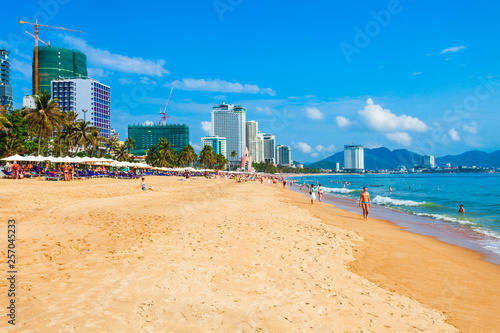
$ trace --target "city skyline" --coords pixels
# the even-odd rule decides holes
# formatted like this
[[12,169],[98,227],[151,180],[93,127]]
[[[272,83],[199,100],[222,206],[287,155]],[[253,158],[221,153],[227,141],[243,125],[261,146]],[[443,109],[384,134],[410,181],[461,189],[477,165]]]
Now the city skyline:
[[[247,108],[247,118],[259,122],[259,132],[275,134],[279,144],[291,146],[295,160],[302,162],[318,161],[341,150],[345,144],[359,144],[369,148],[383,146],[392,149],[404,148],[426,155],[458,154],[475,149],[489,152],[500,149],[495,125],[500,119],[496,110],[499,103],[500,79],[499,49],[491,44],[499,25],[494,15],[500,10],[500,4],[488,0],[481,8],[449,1],[439,3],[380,1],[338,5],[326,3],[305,7],[293,2],[283,5],[255,2],[242,2],[228,10],[217,10],[210,1],[194,7],[180,3],[158,4],[154,11],[149,7],[118,10],[119,18],[109,17],[109,12],[118,11],[112,4],[99,3],[101,11],[93,11],[93,0],[85,4],[53,2],[52,7],[33,1],[4,4],[10,16],[0,27],[0,47],[10,51],[11,69],[11,84],[14,88],[14,108],[22,107],[23,95],[31,93],[31,63],[34,41],[25,31],[30,28],[18,22],[39,19],[40,23],[86,31],[85,35],[40,28],[40,38],[54,46],[76,49],[88,55],[89,76],[112,88],[111,124],[125,139],[128,124],[157,122],[159,107],[165,105],[172,83],[177,80],[167,112],[179,122],[189,124],[192,145],[199,150],[201,137],[209,135],[211,107],[222,100]],[[134,29],[120,26],[122,18],[135,17]],[[240,50],[236,58],[232,52],[213,52],[215,48]],[[294,24],[304,17],[312,17],[305,26]],[[76,9],[82,14],[76,19],[72,14]],[[96,27],[91,21],[107,22]],[[264,44],[267,52],[259,51]],[[155,32],[166,30],[163,36]],[[425,15],[426,25],[420,22]],[[452,16],[449,9],[453,5]]]

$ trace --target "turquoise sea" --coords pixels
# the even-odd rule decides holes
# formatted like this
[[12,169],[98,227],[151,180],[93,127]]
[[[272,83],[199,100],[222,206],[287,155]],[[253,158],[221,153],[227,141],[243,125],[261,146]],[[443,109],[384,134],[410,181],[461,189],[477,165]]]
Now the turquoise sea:
[[[298,184],[304,182],[309,183],[322,184],[325,195],[333,196],[332,200],[344,198],[349,210],[357,211],[356,205],[363,187],[366,186],[369,191],[376,217],[391,217],[390,212],[384,209],[405,213],[405,219],[415,224],[419,223],[457,233],[457,237],[468,234],[471,242],[480,247],[485,252],[493,253],[500,257],[500,174],[483,174],[395,174],[373,175],[339,175],[292,177]],[[460,203],[464,205],[465,214],[458,213]]]

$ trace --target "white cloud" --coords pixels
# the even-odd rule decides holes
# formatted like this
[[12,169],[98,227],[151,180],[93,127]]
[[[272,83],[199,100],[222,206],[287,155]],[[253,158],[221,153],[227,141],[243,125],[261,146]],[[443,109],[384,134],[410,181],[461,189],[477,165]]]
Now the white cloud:
[[271,115],[276,112],[274,110],[268,106],[263,107],[257,106],[255,109],[255,111],[259,113],[263,113],[267,115]]
[[423,73],[421,72],[415,72],[410,75],[414,76],[419,75]]
[[453,47],[452,47],[445,49],[441,51],[441,54],[449,53],[450,52],[454,53],[458,51],[466,48],[468,46],[455,46]]
[[275,91],[269,88],[261,88],[254,84],[243,84],[236,82],[230,82],[218,79],[203,79],[185,78],[175,86],[177,88],[182,90],[193,91],[209,91],[213,92],[234,93],[259,94],[267,94],[271,96],[275,96]]
[[457,131],[453,128],[449,130],[448,133],[450,137],[453,141],[460,141],[460,137]]
[[136,83],[135,82],[134,80],[127,78],[119,78],[118,80],[121,85],[132,84]]
[[71,36],[63,35],[59,35],[67,45],[81,51],[87,55],[88,62],[94,66],[125,73],[130,73],[161,77],[170,72],[164,68],[166,62],[162,59],[154,60],[149,60],[137,57],[131,57],[118,54],[114,54],[106,50],[102,50],[88,45],[85,40],[79,39]]
[[343,128],[351,127],[352,123],[348,118],[341,116],[337,116],[336,118],[336,122],[338,126],[338,127]]
[[395,133],[390,133],[386,134],[386,138],[390,140],[400,144],[404,146],[406,146],[410,145],[412,139],[411,138],[409,134],[405,132],[393,132]]
[[423,122],[417,118],[412,117],[404,114],[399,116],[393,113],[388,109],[384,109],[379,105],[374,104],[372,99],[369,98],[366,105],[363,110],[359,110],[358,113],[361,122],[369,129],[374,131],[383,132],[408,131],[424,132],[428,130],[428,126]]
[[477,125],[478,124],[474,121],[473,121],[469,124],[471,125],[464,124],[462,128],[463,128],[463,130],[471,134],[476,134],[478,130]]
[[202,149],[201,145],[195,144],[194,143],[190,141],[190,145],[197,151],[201,151]]
[[145,85],[156,85],[157,83],[157,82],[149,77],[145,76],[144,76],[140,78],[139,83]]
[[370,142],[366,144],[364,144],[365,149],[366,148],[373,149],[383,147],[383,145],[379,143],[375,142]]
[[315,152],[311,154],[311,157],[316,158],[319,156],[318,152]]
[[211,135],[212,133],[212,125],[210,121],[202,121],[201,124],[202,131],[206,133],[207,135]]
[[11,70],[17,72],[21,73],[23,75],[23,79],[30,80],[32,79],[32,65],[20,61],[15,58],[11,60]]
[[317,145],[315,148],[316,151],[319,152],[331,152],[335,150],[335,146],[333,144],[326,147],[325,147],[321,145]]
[[0,46],[1,46],[9,51],[13,52],[14,54],[18,56],[26,59],[31,61],[32,60],[32,56],[25,54],[19,51],[19,49],[14,47],[12,44],[6,41],[2,40],[0,40]]
[[294,147],[298,149],[303,153],[308,154],[313,152],[313,151],[312,147],[308,144],[303,142],[298,142],[297,144],[293,144]]
[[324,114],[317,108],[315,107],[308,107],[304,110],[306,111],[306,116],[311,119],[316,120],[321,120],[325,118]]
[[144,122],[144,125],[147,126],[153,126],[154,124],[154,122],[149,120],[148,120]]
[[93,78],[101,78],[108,77],[110,72],[105,70],[101,68],[95,68],[89,67],[88,70],[88,76],[92,77]]

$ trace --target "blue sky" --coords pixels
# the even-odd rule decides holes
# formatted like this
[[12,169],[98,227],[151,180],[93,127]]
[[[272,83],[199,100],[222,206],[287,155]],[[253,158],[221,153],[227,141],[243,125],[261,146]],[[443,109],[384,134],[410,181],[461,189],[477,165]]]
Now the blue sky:
[[158,123],[160,106],[164,106],[173,81],[177,80],[167,112],[180,123],[189,124],[192,144],[197,148],[209,125],[211,105],[224,101],[247,107],[247,120],[258,120],[260,131],[275,133],[277,144],[291,145],[293,160],[305,162],[320,160],[343,148],[343,144],[362,144],[368,147],[404,148],[424,154],[440,156],[477,149],[489,152],[500,149],[498,130],[500,98],[500,46],[498,42],[500,2],[484,1],[479,4],[468,1],[309,1],[291,1],[276,3],[258,0],[158,1],[98,1],[42,0],[36,1],[8,2],[2,6],[7,14],[0,26],[0,46],[11,51],[15,107],[22,106],[22,97],[31,91],[31,57],[34,41],[25,31],[28,26],[19,24],[19,20],[32,21],[38,18],[40,23],[83,30],[85,34],[40,28],[40,38],[52,45],[79,49],[87,54],[90,75],[112,88],[112,125],[125,139],[128,124],[151,122]]

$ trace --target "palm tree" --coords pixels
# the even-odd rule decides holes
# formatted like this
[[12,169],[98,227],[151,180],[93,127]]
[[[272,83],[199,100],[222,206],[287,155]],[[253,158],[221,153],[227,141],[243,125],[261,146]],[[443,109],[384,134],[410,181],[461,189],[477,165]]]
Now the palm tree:
[[220,170],[224,169],[226,164],[227,164],[227,160],[226,157],[222,154],[217,154],[216,157],[216,162],[218,166],[219,171]]
[[237,156],[237,152],[236,151],[232,151],[230,155],[232,158],[236,158]]
[[34,95],[35,103],[35,109],[27,109],[27,113],[24,117],[29,124],[30,129],[38,131],[38,149],[37,153],[40,154],[40,150],[43,133],[51,133],[53,129],[59,127],[62,122],[63,116],[58,103],[58,99],[51,99],[51,94],[45,91],[41,91],[38,95]]
[[200,151],[199,158],[200,164],[204,165],[207,168],[212,168],[213,166],[216,162],[216,157],[213,151],[212,147],[207,145],[203,147],[202,151]]
[[175,152],[172,148],[172,146],[170,142],[168,142],[166,138],[162,138],[159,144],[158,145],[158,152],[160,159],[160,166],[164,167],[165,166],[174,166],[175,164]]
[[194,149],[191,145],[187,145],[179,152],[178,159],[178,164],[181,166],[191,165],[196,161],[198,157],[194,150]]
[[87,148],[88,136],[91,130],[91,127],[93,127],[90,122],[78,121],[76,124],[77,139],[77,143],[81,143],[83,146],[83,150],[86,155],[87,153]]
[[128,152],[130,153],[130,151],[135,149],[136,147],[135,140],[131,138],[127,138],[124,143],[126,147]]
[[118,141],[115,136],[111,136],[106,140],[105,144],[109,154],[111,154],[112,151],[114,151],[116,146],[117,146],[118,142]]
[[[76,123],[67,121],[64,126],[65,137],[66,143],[66,155],[69,155],[69,151],[72,150],[77,151],[78,144],[77,133],[78,131]],[[76,143],[73,145],[74,141]]]
[[9,120],[8,120],[6,115],[7,113],[7,112],[6,108],[2,105],[0,103],[0,132],[3,131],[9,132],[8,131],[8,126],[12,126],[12,125]]
[[159,166],[159,161],[158,146],[156,145],[154,145],[150,147],[147,152],[146,161],[149,165],[154,166],[154,167]]
[[115,151],[115,157],[120,161],[127,161],[129,158],[129,154],[125,145],[123,144],[117,147]]
[[91,127],[88,135],[89,143],[90,141],[92,147],[90,156],[94,156],[94,152],[99,152],[99,147],[102,142],[104,142],[105,138],[104,137],[100,135],[100,131],[99,129],[95,127]]
[[24,149],[23,141],[19,139],[12,136],[6,136],[0,143],[0,150],[3,154],[8,156],[16,154],[23,151]]

